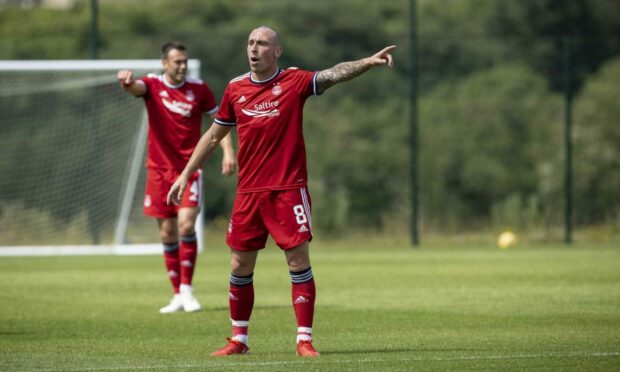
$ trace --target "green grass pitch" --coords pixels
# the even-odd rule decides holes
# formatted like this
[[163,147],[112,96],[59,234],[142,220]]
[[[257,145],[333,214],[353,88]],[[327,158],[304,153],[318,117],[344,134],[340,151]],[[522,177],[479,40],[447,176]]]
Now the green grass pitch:
[[519,246],[503,251],[489,245],[459,244],[430,244],[416,250],[403,244],[368,242],[318,243],[312,246],[313,269],[318,290],[314,329],[315,345],[322,355],[312,360],[297,358],[294,353],[295,324],[290,297],[290,280],[282,254],[273,245],[260,254],[254,277],[256,300],[250,327],[251,355],[222,358],[209,357],[209,353],[222,346],[230,332],[227,298],[229,254],[223,244],[216,244],[200,255],[194,291],[206,309],[197,313],[160,315],[157,310],[171,298],[162,259],[155,256],[15,257],[0,259],[0,371],[200,371],[204,370],[271,371],[398,371],[421,370],[439,371],[528,370],[620,371],[620,247],[609,244],[578,244],[571,247],[545,245]]

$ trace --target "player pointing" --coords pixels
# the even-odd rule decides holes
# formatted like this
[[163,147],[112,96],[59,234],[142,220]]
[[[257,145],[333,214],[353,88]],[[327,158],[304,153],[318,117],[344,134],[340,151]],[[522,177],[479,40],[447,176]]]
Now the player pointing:
[[[197,311],[202,307],[192,294],[192,279],[196,263],[197,247],[195,225],[201,202],[201,172],[197,167],[185,177],[191,188],[177,205],[169,205],[166,201],[167,190],[184,168],[201,136],[202,114],[214,115],[219,107],[209,87],[200,80],[187,78],[188,56],[185,46],[177,42],[169,42],[162,46],[163,75],[147,75],[139,79],[134,79],[132,70],[122,70],[118,72],[117,77],[124,91],[144,100],[148,114],[147,177],[144,201],[144,213],[157,219],[164,255],[167,272],[173,287],[174,296],[170,304],[160,309],[160,313],[169,313],[183,310],[187,312]],[[227,175],[233,174],[236,162],[230,136],[224,136],[221,142],[224,153],[222,165],[222,174]]]
[[297,322],[297,354],[306,357],[319,356],[312,344],[312,330],[316,289],[309,258],[309,243],[312,238],[311,200],[307,190],[306,156],[302,127],[302,113],[305,100],[312,95],[319,95],[336,84],[355,78],[374,66],[386,65],[391,67],[393,63],[391,52],[396,46],[390,46],[371,56],[357,61],[341,63],[323,71],[313,72],[294,68],[280,69],[278,59],[283,52],[278,33],[270,27],[261,26],[251,32],[247,45],[247,55],[251,71],[230,81],[225,90],[214,124],[202,137],[184,170],[169,191],[168,202],[179,203],[184,198],[188,181],[200,164],[211,156],[217,145],[227,134],[233,126],[237,127],[239,142],[239,172],[238,187],[226,240],[231,249],[231,267],[229,301],[233,335],[225,347],[211,354],[217,356],[248,353],[248,327],[254,301],[253,277],[258,251],[264,247],[269,233],[284,252],[292,281],[292,300]]

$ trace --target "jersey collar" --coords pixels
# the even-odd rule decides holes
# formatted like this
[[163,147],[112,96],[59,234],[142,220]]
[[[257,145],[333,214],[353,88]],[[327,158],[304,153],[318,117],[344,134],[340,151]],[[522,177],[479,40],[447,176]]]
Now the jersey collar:
[[282,73],[282,69],[278,67],[277,71],[274,74],[274,75],[264,80],[257,81],[257,80],[252,79],[252,76],[251,71],[249,77],[251,82],[257,84],[263,84],[269,82],[281,73]]
[[164,73],[163,75],[160,75],[160,79],[164,84],[167,87],[173,89],[177,89],[181,87],[185,84],[187,80],[186,79],[182,82],[176,85],[170,84],[167,80]]

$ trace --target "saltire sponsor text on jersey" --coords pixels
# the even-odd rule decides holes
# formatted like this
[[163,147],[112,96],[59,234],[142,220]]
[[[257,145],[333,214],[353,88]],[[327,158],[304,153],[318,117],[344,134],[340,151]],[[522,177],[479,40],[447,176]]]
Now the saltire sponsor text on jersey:
[[279,69],[273,77],[264,81],[253,81],[248,73],[231,80],[225,90],[215,122],[221,125],[237,126],[239,140],[238,163],[239,167],[238,192],[250,192],[268,190],[281,190],[301,187],[307,185],[307,171],[305,145],[303,135],[303,109],[306,99],[311,95],[316,94],[316,72],[291,68],[284,70]]
[[210,114],[217,112],[218,107],[214,95],[206,84],[200,80],[188,78],[185,82],[177,86],[170,85],[162,75],[151,74],[139,80],[148,88],[143,98],[146,104],[149,123],[146,166],[151,168],[183,170],[198,142],[201,135],[201,122],[203,113]]

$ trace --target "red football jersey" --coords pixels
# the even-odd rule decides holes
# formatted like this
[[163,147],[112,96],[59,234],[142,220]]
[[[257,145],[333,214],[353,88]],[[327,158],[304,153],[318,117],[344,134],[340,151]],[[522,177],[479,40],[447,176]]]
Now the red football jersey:
[[264,81],[253,81],[249,72],[232,80],[225,89],[220,108],[214,121],[219,125],[237,125],[239,147],[238,154],[239,175],[238,180],[238,192],[250,192],[268,190],[282,190],[302,187],[307,185],[307,171],[305,145],[303,135],[303,107],[307,98],[316,93],[316,73],[294,68],[284,70],[279,69],[273,77]]
[[207,85],[200,80],[188,78],[185,82],[177,86],[169,84],[162,75],[151,74],[138,80],[145,84],[147,91],[143,97],[145,101],[148,114],[149,123],[146,167],[165,169],[174,169],[181,172],[187,163],[201,136],[201,125],[203,113],[210,114],[217,112],[218,106],[213,94]]

